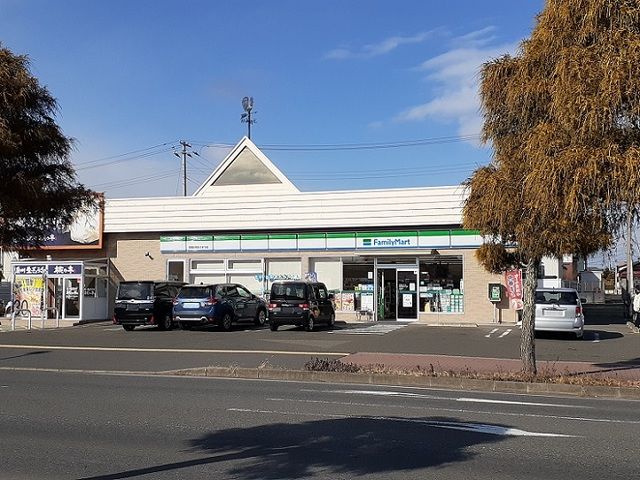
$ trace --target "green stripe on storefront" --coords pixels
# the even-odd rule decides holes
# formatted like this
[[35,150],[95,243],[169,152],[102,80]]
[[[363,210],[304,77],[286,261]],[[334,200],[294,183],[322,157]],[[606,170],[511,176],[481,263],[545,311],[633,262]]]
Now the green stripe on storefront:
[[300,233],[302,234],[298,234],[298,238],[301,239],[325,239],[327,234],[323,233]]
[[187,241],[211,241],[213,240],[213,236],[188,236],[186,237]]
[[478,230],[465,230],[459,229],[461,230],[451,230],[451,235],[454,236],[475,236],[480,235],[480,231]]
[[161,236],[160,239],[161,242],[166,242],[185,241],[187,237],[183,236]]
[[268,240],[269,236],[264,234],[247,234],[245,235],[241,235],[241,239],[244,240]]
[[335,232],[333,233],[327,233],[327,238],[333,238],[331,239],[342,238],[355,238],[355,233],[349,233]]
[[270,234],[268,239],[281,240],[294,240],[297,238],[295,234]]
[[413,237],[417,236],[417,231],[387,231],[383,232],[357,232],[356,235],[359,239],[364,237],[368,238],[375,237]]
[[233,241],[240,240],[240,235],[224,235],[220,236],[214,236],[214,241]]
[[423,237],[444,236],[449,236],[450,232],[449,230],[430,230],[428,231],[420,231],[418,232],[418,236]]

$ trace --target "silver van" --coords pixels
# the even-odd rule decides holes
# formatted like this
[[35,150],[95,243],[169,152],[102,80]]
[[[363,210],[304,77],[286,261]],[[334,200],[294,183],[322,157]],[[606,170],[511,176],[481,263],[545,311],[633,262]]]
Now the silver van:
[[535,305],[535,331],[542,331],[565,332],[573,333],[579,339],[583,337],[584,329],[584,315],[581,300],[576,290],[569,288],[536,288]]

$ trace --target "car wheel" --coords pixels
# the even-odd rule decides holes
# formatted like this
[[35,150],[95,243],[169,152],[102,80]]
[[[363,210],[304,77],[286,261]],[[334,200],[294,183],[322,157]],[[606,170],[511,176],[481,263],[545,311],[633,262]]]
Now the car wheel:
[[225,313],[222,319],[221,326],[224,331],[230,331],[232,327],[232,318],[231,314],[227,312],[228,313]]
[[330,316],[328,324],[328,327],[332,329],[335,325],[335,315],[333,312]]
[[277,331],[279,326],[278,325],[274,323],[270,323],[270,330],[273,331]]
[[126,331],[133,331],[135,327],[134,325],[123,325],[123,329]]
[[262,309],[258,310],[258,311],[254,320],[255,325],[258,326],[262,326],[265,324],[266,320],[266,312]]
[[190,330],[192,326],[191,324],[184,322],[180,322],[179,325],[180,329],[185,330]]
[[172,326],[172,322],[170,314],[166,314],[163,318],[162,322],[159,325],[159,329],[164,331],[167,330],[171,330]]
[[311,332],[313,331],[315,326],[314,323],[314,318],[313,316],[309,316],[306,325],[306,331]]

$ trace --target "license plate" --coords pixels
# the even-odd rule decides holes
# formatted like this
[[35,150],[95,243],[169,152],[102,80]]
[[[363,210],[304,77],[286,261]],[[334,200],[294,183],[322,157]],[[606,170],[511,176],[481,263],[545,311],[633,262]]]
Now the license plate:
[[198,302],[188,302],[183,304],[183,308],[188,309],[195,309],[200,308],[200,303]]
[[279,307],[275,307],[271,310],[274,312],[280,312],[281,310],[281,308]]
[[543,313],[545,317],[564,317],[564,311],[560,310],[545,310]]
[[131,311],[137,311],[139,309],[138,305],[134,304],[130,304],[126,306],[126,310]]

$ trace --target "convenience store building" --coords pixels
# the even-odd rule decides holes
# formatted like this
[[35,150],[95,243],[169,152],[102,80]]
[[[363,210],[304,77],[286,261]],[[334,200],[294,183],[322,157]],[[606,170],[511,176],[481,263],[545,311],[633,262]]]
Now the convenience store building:
[[108,258],[111,288],[120,280],[170,279],[196,283],[234,282],[243,284],[257,295],[266,295],[273,281],[291,279],[318,279],[334,293],[338,320],[370,319],[412,321],[437,324],[487,323],[496,320],[513,321],[515,316],[505,300],[495,307],[487,298],[488,283],[501,283],[501,277],[486,273],[473,255],[482,240],[478,233],[460,228],[464,191],[462,186],[338,191],[302,192],[245,136],[191,197],[105,199],[103,231],[100,248],[92,251],[71,249],[47,252],[57,261]]

